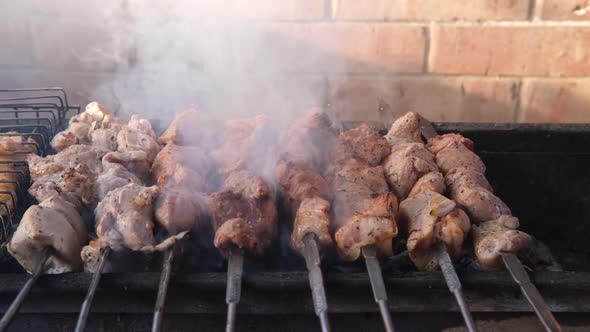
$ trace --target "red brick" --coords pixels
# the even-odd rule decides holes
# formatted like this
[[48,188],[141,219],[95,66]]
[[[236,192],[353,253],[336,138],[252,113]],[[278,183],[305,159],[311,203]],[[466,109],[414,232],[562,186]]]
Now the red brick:
[[458,0],[452,1],[430,0],[332,0],[333,17],[340,19],[359,19],[425,21],[435,20],[440,21],[469,20],[515,20],[526,19],[528,14],[529,0]]
[[[545,0],[542,2],[543,6],[541,12],[541,18],[547,20],[590,20],[590,1],[582,0]],[[589,8],[586,10],[583,8]]]
[[54,20],[41,18],[32,21],[32,35],[35,60],[41,67],[62,70],[76,70],[111,71],[127,65],[132,61],[131,55],[131,41],[124,39],[128,36],[124,30],[119,30],[117,34],[109,30],[108,26],[99,24],[85,23],[62,20],[58,23]]
[[517,81],[509,79],[473,78],[441,78],[426,76],[384,79],[367,78],[333,79],[330,83],[330,107],[342,120],[357,121],[380,121],[389,124],[393,116],[397,117],[409,111],[418,112],[434,121],[469,122],[514,122],[514,113],[518,98],[519,86]]
[[270,66],[283,71],[305,72],[422,72],[425,45],[422,27],[415,26],[399,26],[388,24],[334,23],[311,23],[307,24],[285,23],[279,23],[267,26],[257,44],[247,43],[242,43],[240,50],[235,53],[243,63],[252,62],[249,67],[265,70]]
[[31,64],[31,41],[28,27],[25,19],[11,18],[0,19],[0,33],[2,44],[0,52],[0,66],[17,67],[27,66]]
[[590,74],[590,27],[534,26],[435,26],[431,32],[431,44],[429,62],[429,67],[432,72],[483,75],[531,75],[564,76],[584,76]]
[[557,122],[562,123],[575,122],[590,122],[590,80],[586,79],[526,79],[523,83],[521,105],[522,112],[521,119],[524,122]]

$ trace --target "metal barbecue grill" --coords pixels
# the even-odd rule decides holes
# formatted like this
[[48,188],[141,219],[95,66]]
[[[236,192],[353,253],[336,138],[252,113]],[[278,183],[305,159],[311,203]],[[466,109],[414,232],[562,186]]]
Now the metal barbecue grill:
[[[539,239],[523,260],[529,264],[529,275],[562,326],[590,331],[590,246],[587,241],[590,224],[590,149],[585,142],[590,141],[590,125],[456,124],[434,124],[438,133],[459,132],[475,141],[477,152],[486,163],[488,177],[496,191],[520,218],[522,229]],[[226,305],[227,263],[212,245],[212,234],[203,233],[178,244],[174,250],[148,258],[136,253],[126,273],[105,273],[91,294],[86,331],[143,331],[161,326],[162,330],[222,330],[226,323]],[[16,193],[0,192],[1,206],[7,213],[2,214],[0,265],[0,311],[5,313],[19,292],[25,296],[9,330],[70,331],[75,330],[82,303],[92,284],[93,275],[88,273],[70,273],[58,275],[29,275],[9,256],[4,247],[26,208],[32,203],[26,191],[30,182],[24,161],[9,160],[0,162],[20,166]],[[305,260],[287,247],[290,230],[281,224],[281,236],[267,256],[260,258],[245,256],[241,301],[237,307],[236,331],[288,331],[321,330],[314,312]],[[396,255],[381,264],[391,314],[397,331],[431,331],[464,326],[458,307],[440,272],[417,272],[404,253],[405,243],[397,238],[394,245]],[[508,272],[479,272],[474,265],[470,245],[466,245],[464,258],[455,265],[468,304],[478,325],[500,330],[519,325],[534,331],[543,329],[529,304]],[[71,115],[80,112],[80,106],[70,106],[64,89],[0,90],[0,135],[20,135],[33,138],[35,150],[41,155],[51,153],[49,143],[53,136],[62,129]],[[330,314],[330,322],[334,331],[383,331],[383,324],[371,288],[369,277],[362,262],[341,264],[333,252],[329,252],[321,261]],[[11,199],[15,208],[11,209],[4,197]],[[22,293],[22,287],[29,287],[30,294]]]

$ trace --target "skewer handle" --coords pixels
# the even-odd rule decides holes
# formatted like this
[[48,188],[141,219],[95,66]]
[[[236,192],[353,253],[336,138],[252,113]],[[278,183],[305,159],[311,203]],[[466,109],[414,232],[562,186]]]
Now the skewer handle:
[[316,314],[320,320],[322,332],[330,332],[330,327],[328,317],[328,308],[327,299],[325,291],[322,272],[320,266],[321,262],[318,245],[316,237],[313,233],[309,233],[303,238],[304,248],[303,253],[309,273],[309,280],[312,293],[314,308]]
[[393,332],[394,329],[391,317],[387,303],[388,299],[380,265],[376,255],[376,249],[374,245],[368,245],[361,248],[361,251],[364,257],[372,288],[375,300],[378,303],[383,321],[387,332]]
[[532,306],[538,317],[547,331],[552,332],[561,332],[562,330],[559,324],[536,287],[531,281],[528,274],[525,270],[520,261],[513,253],[502,253],[502,258],[507,269],[511,276],[520,287],[522,292]]
[[470,311],[468,307],[462,291],[462,285],[454,267],[445,244],[441,242],[438,242],[435,247],[438,257],[438,262],[448,287],[450,291],[455,297],[466,325],[469,332],[473,332],[477,331],[476,326],[474,322]]
[[6,331],[8,327],[14,318],[14,317],[19,310],[22,304],[35,283],[44,270],[45,265],[51,254],[51,250],[45,249],[43,254],[43,258],[39,262],[30,278],[28,279],[11,304],[0,321],[0,331],[2,332]]
[[228,260],[227,286],[226,291],[226,302],[228,305],[226,328],[226,332],[233,332],[235,327],[235,320],[237,304],[239,303],[241,295],[241,287],[243,271],[243,261],[244,259],[242,250],[232,247],[230,250]]
[[76,326],[75,331],[80,332],[84,331],[87,321],[90,309],[100,281],[109,253],[110,255],[111,248],[107,246],[102,253],[99,265],[93,276],[88,292],[85,298],[81,308],[78,320]]
[[152,332],[157,332],[161,331],[163,319],[165,303],[167,295],[168,287],[171,275],[172,267],[172,263],[174,255],[174,246],[167,250],[164,255],[162,272],[160,280],[159,285],[155,308],[152,326]]

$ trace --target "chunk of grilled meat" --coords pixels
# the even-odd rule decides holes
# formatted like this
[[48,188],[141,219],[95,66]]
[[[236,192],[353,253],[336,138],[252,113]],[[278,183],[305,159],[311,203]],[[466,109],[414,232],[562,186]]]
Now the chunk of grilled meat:
[[355,158],[364,162],[372,166],[380,165],[382,161],[390,152],[390,146],[386,139],[380,135],[377,129],[370,127],[365,124],[360,125],[341,134],[338,139],[333,157],[334,162],[346,161],[351,158]]
[[429,151],[427,151],[422,143],[398,143],[393,146],[391,150],[391,154],[386,158],[383,164],[387,181],[392,190],[400,200],[405,199],[417,180],[424,175],[430,172],[436,172],[438,169],[433,156]]
[[279,185],[283,210],[289,211],[290,217],[294,224],[291,240],[291,247],[301,252],[303,248],[303,238],[310,232],[315,234],[321,251],[332,244],[330,233],[330,203],[333,197],[332,191],[329,184],[321,174],[327,163],[337,137],[336,132],[327,113],[314,109],[307,112],[287,129],[280,142],[280,156],[276,168],[276,177]]
[[155,206],[155,218],[159,225],[163,227],[170,234],[177,234],[183,231],[187,231],[204,225],[207,217],[206,208],[206,194],[179,186],[179,187],[162,188],[162,192],[156,201]]
[[247,171],[237,171],[230,174],[223,184],[222,191],[211,194],[208,199],[207,203],[216,231],[214,245],[226,254],[232,244],[254,254],[262,254],[277,237],[277,212],[275,204],[275,192],[262,178]]
[[392,252],[392,239],[397,236],[398,231],[394,216],[397,211],[397,200],[394,194],[389,192],[382,166],[373,167],[362,161],[353,158],[333,165],[328,172],[331,185],[334,192],[334,199],[333,206],[334,216],[333,227],[336,231],[335,238],[341,258],[350,261],[358,259],[362,246],[373,244],[378,246],[378,253],[383,256],[390,256]]
[[54,155],[50,155],[45,157],[41,157],[33,154],[27,155],[27,161],[29,165],[30,174],[33,181],[40,177],[63,171],[66,169],[75,167],[79,164],[83,163],[87,165],[89,169],[98,174],[98,173],[102,172],[102,157],[110,151],[97,147],[86,145],[73,145]]
[[211,153],[211,156],[216,163],[221,175],[225,176],[235,171],[242,170],[248,170],[262,176],[271,176],[272,172],[271,153],[269,153],[269,147],[278,139],[275,131],[267,116],[262,115],[258,115],[252,118],[233,120],[226,121],[224,127],[224,141],[222,145]]
[[119,152],[142,151],[147,154],[147,159],[150,165],[160,150],[161,148],[157,141],[157,137],[148,120],[140,118],[138,115],[134,114],[126,125],[117,133],[117,149]]
[[169,126],[159,138],[160,144],[171,144],[179,146],[194,146],[209,147],[216,146],[220,138],[216,125],[211,125],[216,121],[208,117],[206,113],[191,108],[183,111],[177,114],[172,121]]
[[94,192],[97,174],[91,170],[84,162],[77,165],[77,166],[65,169],[62,171],[45,175],[36,179],[31,186],[28,191],[39,203],[54,195],[61,195],[63,199],[78,207],[84,206],[89,207],[93,207],[96,202],[96,197]]
[[482,269],[489,270],[501,270],[504,266],[501,256],[501,252],[511,252],[515,253],[529,246],[532,240],[531,236],[521,231],[518,231],[519,223],[518,219],[509,215],[503,215],[496,219],[485,221],[478,225],[473,225],[472,232],[474,243],[475,253]]
[[49,248],[51,256],[47,262],[48,268],[45,273],[62,273],[82,270],[82,262],[80,256],[80,252],[87,239],[87,230],[84,222],[75,206],[66,201],[59,195],[54,195],[44,200],[38,205],[33,205],[27,209],[7,247],[9,252],[28,272],[32,272],[42,258],[45,250]]
[[392,125],[385,137],[391,146],[393,146],[402,143],[422,143],[421,136],[421,127],[420,116],[413,112],[409,112],[404,115],[396,120]]
[[136,164],[144,165],[147,161],[147,157],[144,151],[133,151],[131,152],[111,152],[105,155],[102,161],[103,167],[103,171],[97,178],[95,189],[95,195],[98,201],[102,201],[110,191],[131,183],[142,185],[142,180],[131,171],[139,169],[146,169],[147,165],[137,167]]
[[503,267],[500,252],[504,251],[516,253],[530,244],[531,236],[515,229],[518,227],[518,219],[512,216],[510,210],[504,202],[492,193],[492,189],[484,175],[485,167],[482,161],[473,151],[473,142],[459,134],[447,134],[430,139],[427,146],[429,150],[436,154],[436,161],[438,166],[445,171],[445,179],[450,191],[451,195],[461,206],[465,208],[474,222],[472,230],[476,255],[482,269],[499,269]]
[[31,138],[25,138],[16,132],[9,132],[4,136],[0,136],[0,164],[0,191],[5,192],[0,195],[0,200],[3,204],[0,207],[0,214],[5,215],[14,210],[16,204],[18,204],[18,198],[17,191],[20,187],[25,185],[27,170],[27,165],[21,162],[26,160],[28,155],[38,153],[35,141]]
[[455,201],[466,209],[473,221],[477,223],[485,221],[497,219],[502,215],[511,215],[511,212],[507,205],[499,198],[493,194],[493,190],[483,174],[472,169],[460,167],[450,170],[446,175],[446,184],[448,185],[451,196]]

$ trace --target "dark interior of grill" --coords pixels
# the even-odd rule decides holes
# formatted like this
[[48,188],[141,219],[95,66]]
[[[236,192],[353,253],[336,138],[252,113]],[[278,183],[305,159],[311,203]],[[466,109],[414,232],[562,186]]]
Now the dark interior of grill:
[[[487,166],[486,174],[496,192],[520,219],[522,230],[534,235],[537,241],[521,258],[531,270],[531,278],[564,326],[581,330],[590,323],[587,314],[590,310],[590,246],[587,239],[590,228],[590,147],[590,125],[575,124],[530,125],[522,124],[437,123],[435,127],[439,133],[459,132],[475,142],[476,150]],[[238,311],[239,331],[295,331],[319,329],[314,315],[304,259],[288,247],[290,232],[285,223],[281,223],[280,239],[265,257],[246,257],[242,299]],[[224,325],[224,297],[227,262],[212,245],[212,231],[192,236],[179,246],[168,297],[164,328],[171,330],[220,330]],[[395,256],[383,261],[383,272],[390,299],[390,307],[399,330],[427,331],[462,328],[462,320],[439,272],[417,272],[405,254],[405,242],[400,236],[394,244]],[[86,330],[137,331],[149,330],[161,267],[162,255],[147,256],[137,253],[124,253],[110,258],[124,261],[129,268],[126,272],[103,275]],[[498,330],[507,322],[518,321],[527,332],[540,329],[539,323],[507,272],[479,272],[467,244],[464,257],[456,266],[475,318]],[[333,327],[337,331],[378,331],[382,328],[363,263],[341,264],[335,252],[329,251],[322,261]],[[16,131],[36,140],[40,154],[51,153],[48,142],[80,108],[68,104],[62,89],[36,91],[0,91],[7,96],[0,99],[0,133]],[[10,330],[68,331],[73,329],[81,301],[90,283],[91,275],[83,273],[42,276],[23,305]],[[3,246],[0,255],[0,309],[3,313],[28,277]],[[23,171],[17,209],[3,216],[0,242],[4,243],[31,200],[26,193],[27,175]],[[375,124],[385,129],[386,124]]]

